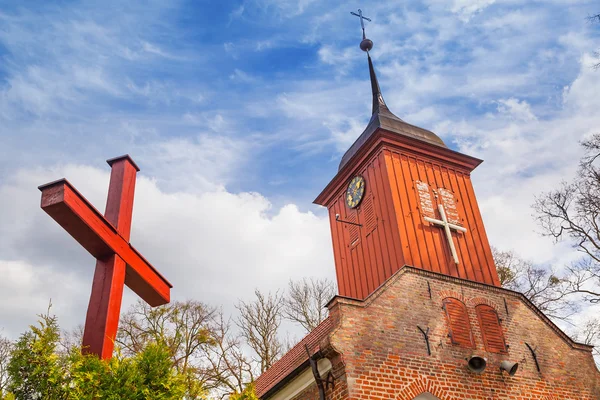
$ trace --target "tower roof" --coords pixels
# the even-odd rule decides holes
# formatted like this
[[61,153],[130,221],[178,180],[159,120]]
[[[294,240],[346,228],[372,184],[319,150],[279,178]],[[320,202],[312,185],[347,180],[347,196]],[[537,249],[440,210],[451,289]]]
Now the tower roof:
[[401,135],[410,137],[438,146],[448,148],[439,136],[430,131],[407,123],[392,113],[387,106],[383,98],[378,81],[370,55],[367,51],[373,102],[371,118],[366,128],[353,144],[342,157],[339,167],[340,171],[346,164],[377,129],[381,129]]

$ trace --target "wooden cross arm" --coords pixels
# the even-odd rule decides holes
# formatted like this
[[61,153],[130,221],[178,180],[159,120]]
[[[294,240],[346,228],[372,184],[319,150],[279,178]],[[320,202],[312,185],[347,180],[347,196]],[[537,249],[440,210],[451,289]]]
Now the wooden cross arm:
[[97,259],[104,259],[114,254],[118,255],[127,263],[126,271],[125,284],[149,304],[154,307],[170,302],[170,290],[173,286],[120,235],[101,213],[97,210],[64,178],[41,186],[37,188],[42,192],[41,203],[41,208],[65,229],[68,233]]
[[467,232],[467,229],[461,226],[444,221],[429,217],[425,216],[424,219],[429,222],[435,224],[443,226],[446,224],[451,228],[461,232]]

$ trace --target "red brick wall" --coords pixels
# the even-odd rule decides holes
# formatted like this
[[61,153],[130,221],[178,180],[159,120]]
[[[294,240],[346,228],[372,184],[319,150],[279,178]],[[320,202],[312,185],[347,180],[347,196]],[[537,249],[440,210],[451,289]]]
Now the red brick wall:
[[[334,327],[328,343],[321,343],[326,356],[331,359],[337,385],[327,393],[327,400],[356,399],[411,399],[426,391],[444,400],[463,399],[600,399],[600,375],[594,363],[589,347],[575,344],[549,323],[519,295],[509,291],[410,268],[404,268],[364,302],[338,298],[330,306],[330,314],[334,320]],[[475,342],[475,349],[464,348],[451,344],[442,301],[447,296],[457,297],[466,304]],[[497,310],[509,349],[507,354],[486,353],[474,306],[482,303],[490,305]],[[466,358],[474,354],[487,357],[487,370],[478,376],[466,368]],[[517,361],[520,366],[514,377],[499,371],[501,360]],[[318,392],[314,384],[297,396],[298,400],[318,400]],[[427,356],[426,343],[417,326],[430,329],[431,356]],[[542,373],[537,372],[533,358],[525,342],[536,348]],[[431,288],[431,300],[429,294],[427,281]]]

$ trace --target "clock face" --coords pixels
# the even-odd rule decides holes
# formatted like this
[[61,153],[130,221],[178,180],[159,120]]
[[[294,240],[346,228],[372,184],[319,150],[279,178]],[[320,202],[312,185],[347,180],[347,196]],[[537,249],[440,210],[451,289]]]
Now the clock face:
[[365,181],[363,177],[359,175],[354,177],[350,182],[347,189],[346,196],[346,201],[347,205],[351,208],[357,207],[360,203],[363,197],[365,190]]

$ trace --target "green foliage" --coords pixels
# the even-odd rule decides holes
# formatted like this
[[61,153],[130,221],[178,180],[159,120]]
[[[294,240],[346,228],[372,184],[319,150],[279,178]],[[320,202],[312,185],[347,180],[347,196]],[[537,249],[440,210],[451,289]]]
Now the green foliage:
[[164,343],[168,350],[171,362],[178,374],[183,375],[186,388],[185,396],[186,400],[194,400],[206,398],[206,389],[207,375],[205,365],[205,349],[216,344],[213,338],[212,321],[214,309],[198,301],[189,300],[184,302],[174,302],[158,307],[153,308],[143,302],[139,301],[124,314],[120,322],[120,327],[117,337],[117,343],[126,355],[133,356],[139,353],[141,349],[149,343],[156,342]]
[[236,392],[232,393],[229,397],[229,400],[259,400],[255,392],[255,387],[254,383],[249,383],[244,389],[241,393]]
[[17,342],[12,352],[8,367],[8,371],[10,383],[7,390],[12,393],[16,399],[67,399],[64,360],[57,354],[56,349],[59,338],[59,329],[55,317],[47,314],[40,316],[39,326],[31,326],[29,331],[23,334]]
[[58,325],[54,316],[47,314],[40,316],[39,326],[34,326],[20,337],[12,353],[9,368],[10,383],[8,387],[9,394],[3,396],[1,400],[91,400],[95,399],[120,400],[175,400],[184,398],[185,388],[185,377],[174,369],[168,348],[162,343],[150,342],[137,354],[131,357],[124,357],[119,353],[110,360],[101,360],[92,355],[82,355],[77,347],[66,353],[57,352],[57,347],[60,338]]

